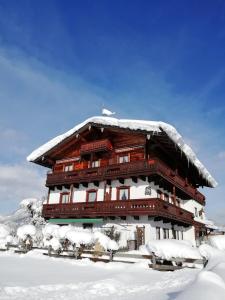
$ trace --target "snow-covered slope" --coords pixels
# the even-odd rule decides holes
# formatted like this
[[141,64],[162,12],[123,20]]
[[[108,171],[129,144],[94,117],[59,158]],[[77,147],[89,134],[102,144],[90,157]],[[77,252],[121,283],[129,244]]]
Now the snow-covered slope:
[[211,175],[205,167],[199,160],[196,156],[192,149],[183,141],[182,137],[172,125],[163,122],[157,121],[134,120],[124,119],[118,119],[110,117],[103,116],[99,117],[92,117],[79,124],[67,132],[56,137],[51,140],[32,152],[27,158],[28,161],[34,161],[38,158],[42,156],[51,149],[60,143],[65,139],[76,133],[76,132],[89,123],[99,124],[97,125],[115,126],[121,128],[128,128],[132,130],[141,130],[149,132],[165,132],[169,137],[186,156],[190,163],[194,164],[199,171],[200,174],[206,179],[210,186],[215,187],[217,186],[217,182]]

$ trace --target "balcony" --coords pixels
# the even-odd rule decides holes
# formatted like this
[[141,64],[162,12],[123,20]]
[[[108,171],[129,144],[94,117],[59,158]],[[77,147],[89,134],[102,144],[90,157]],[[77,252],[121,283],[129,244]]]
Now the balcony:
[[188,226],[193,224],[193,214],[181,208],[157,198],[152,199],[142,199],[128,200],[110,201],[87,203],[89,202],[81,203],[55,204],[44,204],[42,213],[44,218],[85,218],[106,217],[133,216],[138,216],[147,215],[151,217],[157,217],[157,220],[165,220],[168,222],[173,222]]
[[183,193],[189,196],[190,199],[194,199],[200,203],[204,205],[205,201],[205,197],[192,186],[185,180],[168,167],[162,162],[158,158],[153,158],[149,160],[141,160],[127,163],[119,164],[114,164],[100,167],[96,168],[90,168],[68,172],[52,173],[47,174],[46,186],[67,185],[73,184],[93,182],[107,180],[112,180],[122,178],[124,179],[133,177],[144,176],[150,176],[157,175],[164,178],[168,182],[173,185]]
[[104,151],[108,151],[112,150],[112,146],[111,142],[107,139],[102,139],[104,140],[99,140],[87,143],[81,145],[81,150],[80,148],[81,155],[83,155],[91,153]]

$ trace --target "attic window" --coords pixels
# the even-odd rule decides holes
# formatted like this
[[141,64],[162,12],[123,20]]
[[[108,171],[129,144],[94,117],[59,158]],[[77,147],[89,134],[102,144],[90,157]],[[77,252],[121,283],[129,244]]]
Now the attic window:
[[129,158],[128,154],[126,155],[119,156],[119,163],[125,163],[129,162]]
[[73,171],[73,164],[68,164],[70,165],[66,165],[64,166],[64,170],[65,172],[72,171]]

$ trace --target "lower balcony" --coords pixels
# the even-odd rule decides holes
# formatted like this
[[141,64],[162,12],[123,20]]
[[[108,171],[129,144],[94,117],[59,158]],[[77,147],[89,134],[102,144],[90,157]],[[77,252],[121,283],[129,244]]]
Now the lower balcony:
[[152,199],[143,199],[127,200],[96,202],[73,203],[63,204],[44,204],[42,213],[44,218],[48,219],[51,218],[85,218],[108,217],[140,216],[147,215],[151,217],[155,217],[157,221],[158,220],[162,220],[166,222],[171,222],[178,223],[184,226],[189,226],[193,224],[193,214],[181,208],[157,198]]

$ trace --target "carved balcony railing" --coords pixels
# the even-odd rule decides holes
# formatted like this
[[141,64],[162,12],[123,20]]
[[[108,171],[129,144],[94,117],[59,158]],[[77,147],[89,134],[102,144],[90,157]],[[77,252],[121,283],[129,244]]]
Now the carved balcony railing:
[[147,215],[151,217],[157,217],[157,220],[161,219],[177,223],[192,225],[194,221],[193,220],[194,217],[192,213],[158,198],[154,198],[152,199],[142,199],[128,200],[106,201],[102,201],[78,203],[58,204],[44,204],[42,213],[45,218],[83,218],[102,217],[106,217],[133,216],[138,216]]
[[119,164],[115,164],[94,168],[87,168],[85,169],[67,172],[58,172],[47,174],[46,186],[67,185],[79,183],[109,180],[117,179],[122,178],[126,179],[126,178],[142,176],[150,176],[156,174],[164,178],[179,189],[190,197],[190,199],[194,199],[203,205],[205,202],[205,197],[192,186],[184,179],[158,159],[157,158],[153,158],[149,160],[142,160],[126,163]]
[[111,140],[105,139],[101,140],[99,140],[83,144],[82,143],[80,151],[81,155],[82,155],[94,152],[107,151],[113,150],[112,149],[112,145],[110,141]]

